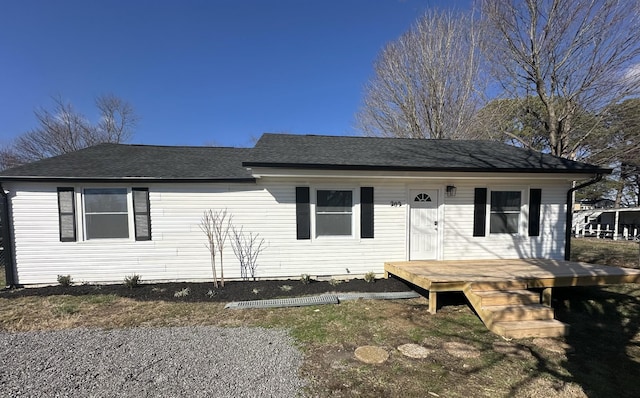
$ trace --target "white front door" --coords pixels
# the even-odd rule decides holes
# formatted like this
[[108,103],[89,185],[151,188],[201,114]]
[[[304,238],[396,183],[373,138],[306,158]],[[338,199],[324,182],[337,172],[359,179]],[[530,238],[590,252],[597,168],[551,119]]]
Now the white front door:
[[409,195],[410,216],[409,239],[409,260],[433,260],[437,258],[438,240],[438,190],[410,190]]

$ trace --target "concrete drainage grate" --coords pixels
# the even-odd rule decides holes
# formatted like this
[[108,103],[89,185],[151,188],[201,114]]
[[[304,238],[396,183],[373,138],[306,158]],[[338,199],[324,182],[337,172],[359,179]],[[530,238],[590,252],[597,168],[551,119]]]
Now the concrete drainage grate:
[[405,291],[403,292],[392,292],[370,293],[338,293],[338,297],[339,301],[355,300],[360,299],[368,299],[385,300],[418,298],[421,295],[413,291]]
[[296,307],[303,306],[321,305],[328,304],[338,304],[343,301],[362,299],[402,299],[417,298],[421,296],[413,291],[407,291],[403,292],[366,293],[340,293],[336,295],[327,294],[316,296],[263,300],[256,300],[235,302],[231,302],[225,305],[225,309],[262,308]]
[[254,300],[228,303],[225,308],[235,309],[250,308],[264,308],[287,307],[292,307],[307,306],[329,304],[338,304],[339,302],[338,297],[334,295],[319,295],[321,296],[316,296],[292,298],[281,299],[261,300]]

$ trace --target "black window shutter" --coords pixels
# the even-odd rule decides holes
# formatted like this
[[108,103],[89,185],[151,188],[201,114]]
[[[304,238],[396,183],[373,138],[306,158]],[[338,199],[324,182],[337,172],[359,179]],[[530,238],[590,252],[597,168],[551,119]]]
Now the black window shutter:
[[135,237],[137,241],[151,240],[150,206],[149,199],[149,192],[148,188],[132,188],[134,215]]
[[474,237],[485,236],[486,232],[486,214],[487,192],[487,188],[475,188],[474,199],[474,218],[473,235]]
[[296,217],[297,239],[300,240],[306,240],[310,239],[310,191],[309,187],[296,187]]
[[374,187],[361,187],[360,192],[361,214],[360,213],[361,221],[361,229],[360,227],[361,238],[374,238]]
[[59,187],[57,190],[59,217],[59,229],[60,241],[65,242],[71,242],[76,241],[76,227],[75,204],[75,192],[73,187]]
[[540,236],[540,221],[541,199],[541,189],[530,189],[529,208],[528,235],[531,236]]

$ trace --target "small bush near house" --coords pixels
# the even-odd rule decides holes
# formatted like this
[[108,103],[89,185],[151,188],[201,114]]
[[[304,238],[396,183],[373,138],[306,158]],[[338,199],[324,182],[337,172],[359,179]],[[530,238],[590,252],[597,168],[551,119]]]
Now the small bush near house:
[[136,274],[134,274],[130,276],[126,276],[124,279],[124,285],[131,289],[137,287],[141,284],[141,279],[140,275]]
[[288,285],[282,285],[281,287],[280,285],[280,290],[284,291],[282,292],[287,292],[292,290],[292,286]]
[[188,287],[174,293],[174,297],[184,297],[189,296],[189,295],[191,291]]
[[57,280],[58,284],[64,287],[66,287],[71,286],[73,282],[71,276],[69,275],[57,275]]
[[375,282],[376,276],[375,272],[369,272],[364,275],[364,280],[368,283],[370,283]]
[[337,279],[332,278],[329,282],[330,285],[332,286],[336,286],[342,283],[342,281]]
[[311,276],[308,274],[302,274],[300,278],[300,281],[304,284],[309,284],[311,281]]

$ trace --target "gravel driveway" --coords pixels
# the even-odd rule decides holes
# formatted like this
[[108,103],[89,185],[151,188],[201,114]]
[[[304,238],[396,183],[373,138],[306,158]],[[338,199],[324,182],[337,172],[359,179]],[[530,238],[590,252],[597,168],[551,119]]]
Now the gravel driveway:
[[303,358],[285,331],[255,328],[179,327],[175,328],[139,328],[110,330],[78,329],[44,332],[0,333],[0,390],[3,396],[20,397],[257,397],[293,397],[300,395],[304,382],[297,374]]

